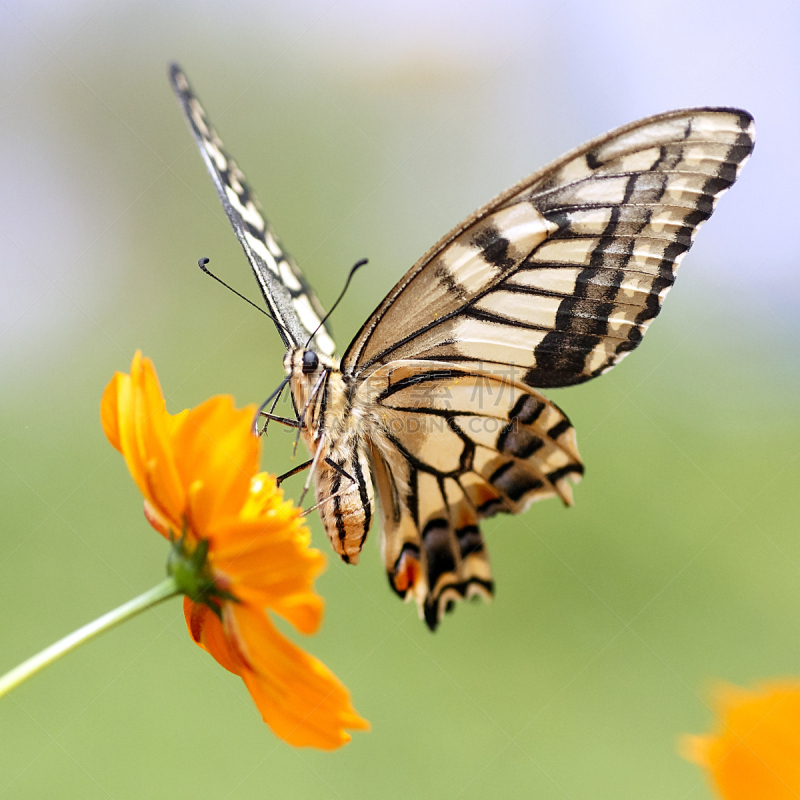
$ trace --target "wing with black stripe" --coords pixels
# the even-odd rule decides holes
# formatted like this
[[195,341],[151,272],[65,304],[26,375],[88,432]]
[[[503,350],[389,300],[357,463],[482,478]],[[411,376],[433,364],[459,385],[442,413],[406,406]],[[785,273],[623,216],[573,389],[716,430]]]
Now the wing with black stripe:
[[571,484],[580,480],[583,469],[571,424],[561,410],[537,392],[520,383],[481,369],[481,364],[452,364],[424,361],[396,361],[372,373],[369,380],[374,399],[370,410],[379,430],[370,437],[383,518],[383,554],[391,585],[401,596],[415,598],[432,629],[453,601],[476,594],[489,597],[493,586],[487,552],[478,521],[501,511],[518,514],[536,500],[558,495],[566,505],[572,502]]
[[299,268],[284,248],[261,211],[260,206],[241,171],[227,152],[180,68],[173,64],[170,69],[171,83],[232,226],[249,261],[271,313],[278,324],[278,330],[287,348],[305,345],[313,331],[317,330],[311,344],[316,351],[332,357],[334,351],[334,343],[326,327],[319,325],[325,313]]
[[699,226],[710,216],[720,195],[733,184],[754,146],[752,116],[741,110],[708,108],[672,112],[636,122],[591,141],[501,194],[447,235],[404,276],[362,328],[343,357],[343,370],[363,375],[396,359],[427,359],[454,363],[475,361],[519,370],[518,380],[532,387],[576,385],[608,370],[636,346],[657,314]]

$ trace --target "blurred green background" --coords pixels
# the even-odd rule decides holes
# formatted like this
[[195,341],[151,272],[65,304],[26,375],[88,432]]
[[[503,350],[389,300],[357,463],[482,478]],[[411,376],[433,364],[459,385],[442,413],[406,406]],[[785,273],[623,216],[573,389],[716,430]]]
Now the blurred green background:
[[[195,261],[207,255],[217,272],[255,298],[255,285],[166,81],[167,61],[180,61],[280,234],[328,306],[356,258],[371,258],[332,321],[341,349],[387,290],[430,244],[490,197],[560,153],[609,128],[667,109],[704,104],[742,105],[756,115],[756,153],[683,264],[681,277],[641,350],[607,377],[552,395],[575,423],[588,472],[569,511],[552,501],[485,524],[498,591],[493,605],[462,604],[434,635],[388,590],[374,534],[357,569],[332,559],[318,585],[328,604],[322,633],[303,642],[344,680],[374,729],[335,754],[293,750],[276,739],[260,720],[242,684],[191,643],[175,600],[74,653],[0,702],[0,797],[431,798],[710,798],[703,774],[676,754],[679,735],[706,730],[713,720],[708,689],[718,679],[741,683],[800,672],[800,540],[798,536],[800,295],[796,239],[797,133],[800,114],[800,4],[782,2],[556,2],[536,1],[371,3],[361,0],[237,3],[40,2],[0,3],[0,276],[0,491],[2,498],[0,671],[157,582],[163,577],[166,546],[141,515],[141,498],[98,424],[99,396],[115,370],[127,370],[137,347],[154,359],[172,412],[226,391],[241,404],[261,401],[281,379],[282,344],[267,320],[200,274]],[[291,438],[276,431],[265,447],[265,467],[277,473],[288,466]],[[318,519],[311,517],[314,539],[328,553]]]

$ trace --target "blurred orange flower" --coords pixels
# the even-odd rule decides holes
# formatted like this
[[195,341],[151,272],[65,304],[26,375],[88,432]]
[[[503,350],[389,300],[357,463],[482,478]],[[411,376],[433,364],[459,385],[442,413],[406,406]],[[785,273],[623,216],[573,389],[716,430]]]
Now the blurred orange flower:
[[105,391],[101,405],[102,426],[111,444],[122,453],[134,480],[144,495],[145,516],[156,529],[173,542],[173,573],[185,594],[184,611],[191,637],[225,668],[242,677],[266,724],[291,745],[334,749],[351,740],[345,729],[368,729],[369,725],[352,707],[348,690],[324,664],[289,641],[276,628],[266,610],[276,612],[303,633],[313,633],[320,626],[324,603],[313,587],[314,578],[324,569],[325,557],[310,545],[310,534],[293,503],[284,500],[272,476],[259,472],[260,442],[252,432],[255,406],[236,409],[230,396],[216,396],[190,410],[169,415],[152,362],[136,352],[129,375],[117,372]]
[[800,795],[800,681],[768,682],[751,691],[725,685],[715,691],[715,704],[720,723],[717,733],[704,736],[686,736],[682,742],[683,755],[688,759],[706,768],[720,795],[727,800],[796,800]]

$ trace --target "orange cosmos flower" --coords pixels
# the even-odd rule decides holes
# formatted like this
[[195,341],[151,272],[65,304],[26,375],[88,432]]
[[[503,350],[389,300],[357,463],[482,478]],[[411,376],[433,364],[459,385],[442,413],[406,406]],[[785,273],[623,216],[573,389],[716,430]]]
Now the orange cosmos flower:
[[753,690],[746,690],[731,686],[723,686],[716,690],[715,705],[721,722],[717,734],[703,736],[686,736],[682,743],[685,757],[706,768],[720,795],[727,800],[796,800],[800,795],[800,681],[768,682]]
[[170,569],[184,594],[184,612],[191,637],[225,668],[242,677],[266,723],[291,745],[335,749],[351,739],[345,729],[366,729],[370,726],[352,707],[348,690],[324,664],[289,641],[275,627],[266,610],[279,614],[303,633],[313,633],[321,622],[323,602],[313,589],[313,579],[324,569],[324,556],[310,545],[310,535],[296,508],[284,499],[272,476],[258,472],[260,442],[252,433],[255,406],[236,409],[230,396],[218,396],[173,416],[168,413],[152,362],[136,352],[129,375],[118,372],[106,388],[101,405],[102,425],[111,444],[122,453],[133,477],[144,496],[145,516],[155,528],[174,543]]

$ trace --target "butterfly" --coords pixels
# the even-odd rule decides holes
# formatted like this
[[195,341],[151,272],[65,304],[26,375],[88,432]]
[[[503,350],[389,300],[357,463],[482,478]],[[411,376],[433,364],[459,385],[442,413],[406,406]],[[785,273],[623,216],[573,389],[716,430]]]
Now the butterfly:
[[321,307],[303,275],[271,229],[241,171],[229,156],[179,66],[171,66],[171,82],[230,221],[248,259],[287,350],[283,361],[302,439],[308,445],[319,513],[333,548],[345,562],[356,564],[376,514],[376,493],[382,525],[382,553],[390,585],[401,598],[414,601],[432,631],[457,600],[478,595],[491,600],[494,582],[479,521],[500,512],[521,513],[534,501],[555,496],[572,505],[572,485],[581,479],[583,468],[570,419],[538,390],[579,384],[608,371],[637,346],[657,313],[701,224],[711,216],[719,196],[733,184],[754,146],[753,118],[735,108],[698,108],[664,113],[628,124],[578,147],[500,194],[447,234],[416,262],[371,314],[339,360]]

